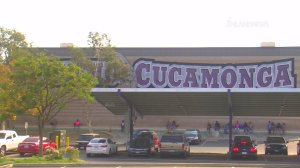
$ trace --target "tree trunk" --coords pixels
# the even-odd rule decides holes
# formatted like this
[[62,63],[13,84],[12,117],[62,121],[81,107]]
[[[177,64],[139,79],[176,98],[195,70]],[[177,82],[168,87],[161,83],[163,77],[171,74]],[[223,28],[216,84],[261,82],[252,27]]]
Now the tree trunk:
[[84,104],[84,111],[86,115],[86,119],[89,132],[89,133],[93,133],[93,129],[91,115],[90,109],[88,108],[88,104],[86,101]]
[[43,155],[43,145],[42,147],[43,141],[43,135],[44,123],[43,118],[39,116],[38,119],[38,125],[39,139],[39,156],[42,157]]

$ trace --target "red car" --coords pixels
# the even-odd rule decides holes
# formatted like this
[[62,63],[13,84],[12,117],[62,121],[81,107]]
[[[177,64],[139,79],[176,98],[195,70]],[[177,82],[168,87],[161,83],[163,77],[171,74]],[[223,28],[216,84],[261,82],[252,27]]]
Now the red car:
[[[22,156],[26,153],[37,154],[39,153],[39,137],[27,137],[23,142],[19,143],[18,148],[17,150],[20,155],[21,156]],[[51,147],[55,148],[56,147],[56,143],[49,140],[48,138],[44,137],[43,138],[43,151],[45,151],[45,148],[50,146]]]

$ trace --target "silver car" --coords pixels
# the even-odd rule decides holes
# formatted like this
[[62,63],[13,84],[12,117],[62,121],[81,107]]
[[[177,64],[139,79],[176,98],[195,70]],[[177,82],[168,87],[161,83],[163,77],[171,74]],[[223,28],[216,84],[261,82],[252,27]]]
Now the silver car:
[[162,156],[174,154],[179,154],[185,157],[190,155],[190,146],[188,142],[188,141],[183,133],[167,133],[163,135],[162,135],[161,139],[160,148],[160,156]]

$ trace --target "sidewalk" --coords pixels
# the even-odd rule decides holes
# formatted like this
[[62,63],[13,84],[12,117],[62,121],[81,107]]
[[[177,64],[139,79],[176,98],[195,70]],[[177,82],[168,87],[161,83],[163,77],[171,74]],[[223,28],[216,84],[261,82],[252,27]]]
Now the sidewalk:
[[[129,137],[129,136],[128,132],[121,132],[121,129],[116,127],[113,128],[109,127],[93,127],[93,131],[97,133],[98,132],[102,132],[110,134],[113,136],[113,140],[117,142],[119,144],[123,144],[127,142]],[[67,135],[71,133],[71,142],[73,139],[73,141],[77,139],[81,132],[82,133],[87,133],[88,131],[88,127],[80,127],[80,129],[75,129],[72,127],[46,127],[44,132],[47,133],[54,130],[65,130],[67,131]],[[220,131],[219,134],[214,134],[214,130],[210,133],[203,129],[199,131],[201,131],[202,137],[205,140],[228,140],[229,138],[229,134],[224,134],[223,131]],[[293,141],[300,140],[300,131],[298,130],[291,130],[286,132],[284,135],[278,134],[273,135],[276,136],[281,136],[285,137],[286,140]],[[264,141],[269,134],[266,130],[255,130],[254,132],[249,134],[254,140],[259,141]],[[164,133],[168,132],[167,131],[166,128],[162,127],[154,127],[149,129],[156,131],[160,138]],[[28,130],[29,135],[36,134],[36,133],[38,129],[37,127],[29,127]],[[20,134],[25,134],[25,129],[20,127],[16,127],[15,130]],[[241,132],[240,134],[233,134],[233,138],[236,135],[245,135],[245,134]],[[178,129],[178,131],[182,131],[182,132],[186,129]],[[48,136],[48,134],[44,134],[44,136]],[[137,129],[143,129],[141,128],[134,128]]]

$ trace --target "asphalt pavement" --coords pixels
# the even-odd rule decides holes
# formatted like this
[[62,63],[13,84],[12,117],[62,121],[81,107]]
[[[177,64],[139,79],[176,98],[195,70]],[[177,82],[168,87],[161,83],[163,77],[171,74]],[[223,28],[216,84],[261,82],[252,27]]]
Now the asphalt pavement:
[[[119,146],[119,154],[110,157],[102,156],[91,157],[91,158],[86,157],[84,149],[80,151],[80,158],[88,163],[84,165],[55,165],[54,167],[93,167],[299,167],[300,161],[300,157],[296,155],[297,153],[297,145],[300,135],[298,132],[287,132],[284,136],[286,140],[289,140],[288,147],[288,156],[280,155],[264,155],[264,141],[268,135],[266,132],[256,132],[250,135],[256,142],[258,150],[259,159],[255,161],[241,160],[230,160],[227,154],[228,150],[228,134],[219,134],[217,136],[203,132],[203,140],[201,144],[191,146],[191,156],[186,158],[176,157],[170,157],[162,158],[157,154],[151,157],[128,157],[126,151],[125,143],[128,138],[118,131],[113,131],[114,140],[118,142]],[[7,157],[20,157],[17,153],[9,153]],[[18,167],[33,167],[33,165],[18,165]],[[160,136],[164,133],[164,129],[160,131],[157,131]],[[52,165],[41,165],[41,167],[50,166]],[[30,157],[29,155],[24,157]]]

